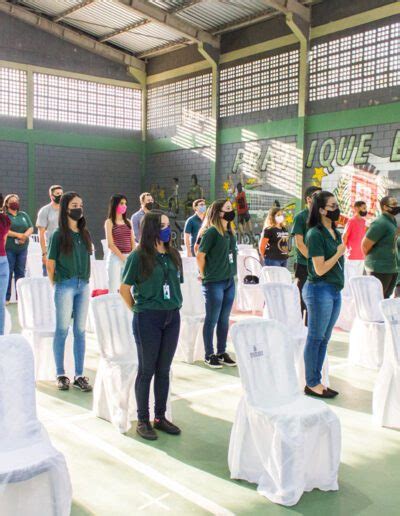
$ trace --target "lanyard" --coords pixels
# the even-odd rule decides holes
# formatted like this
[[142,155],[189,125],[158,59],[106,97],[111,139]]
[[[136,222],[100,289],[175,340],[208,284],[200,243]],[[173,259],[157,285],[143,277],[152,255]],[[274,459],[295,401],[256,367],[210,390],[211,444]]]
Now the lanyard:
[[[158,255],[157,258],[158,263],[160,264],[163,272],[164,281],[163,284],[166,285],[168,284],[169,269],[168,264],[168,259],[166,254],[164,255]],[[163,256],[164,258],[160,257]]]

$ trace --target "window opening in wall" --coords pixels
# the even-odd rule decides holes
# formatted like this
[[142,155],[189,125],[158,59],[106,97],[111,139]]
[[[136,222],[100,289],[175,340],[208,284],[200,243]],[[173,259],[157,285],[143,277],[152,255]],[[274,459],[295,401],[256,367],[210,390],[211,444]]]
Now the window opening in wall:
[[291,105],[298,103],[299,57],[299,50],[294,50],[247,63],[226,68],[220,71],[220,116],[224,117]]
[[11,68],[0,67],[0,115],[12,117],[26,117],[27,93],[27,75],[25,71]]
[[373,90],[400,85],[400,23],[393,24],[344,37],[324,43],[314,45],[311,50],[310,63],[309,100],[314,101],[357,93],[367,92]]
[[38,73],[34,73],[34,118],[44,120],[98,126],[131,130],[141,130],[141,94],[140,90],[59,76]]

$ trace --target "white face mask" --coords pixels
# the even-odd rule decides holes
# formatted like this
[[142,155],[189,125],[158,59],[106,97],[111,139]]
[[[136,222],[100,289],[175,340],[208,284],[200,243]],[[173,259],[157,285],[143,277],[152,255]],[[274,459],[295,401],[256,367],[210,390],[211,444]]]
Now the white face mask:
[[275,216],[275,219],[276,223],[280,224],[284,222],[285,218],[284,215],[279,215]]

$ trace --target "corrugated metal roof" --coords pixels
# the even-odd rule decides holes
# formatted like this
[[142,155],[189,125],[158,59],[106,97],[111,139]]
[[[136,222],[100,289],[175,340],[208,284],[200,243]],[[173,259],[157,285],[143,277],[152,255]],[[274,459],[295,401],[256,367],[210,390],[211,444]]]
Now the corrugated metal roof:
[[54,16],[64,11],[81,3],[81,0],[22,0],[20,3],[30,7],[40,12],[44,13],[48,15]]
[[139,27],[133,31],[118,35],[109,40],[111,42],[126,49],[137,53],[160,47],[172,42],[177,42],[182,40],[182,35],[164,26],[157,23],[150,23],[150,24]]

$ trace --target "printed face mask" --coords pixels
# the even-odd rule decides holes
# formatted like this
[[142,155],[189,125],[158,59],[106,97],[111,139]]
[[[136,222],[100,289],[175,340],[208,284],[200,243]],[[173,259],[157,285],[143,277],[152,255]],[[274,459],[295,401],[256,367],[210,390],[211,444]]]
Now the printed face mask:
[[121,204],[120,203],[117,207],[116,211],[117,213],[122,215],[126,213],[127,209],[127,205]]
[[282,215],[279,215],[275,216],[275,221],[279,224],[283,223],[285,219],[286,218]]
[[71,219],[77,221],[79,221],[83,216],[83,209],[81,208],[72,208],[74,209],[70,209],[68,214]]
[[233,210],[228,212],[223,212],[223,219],[227,221],[228,222],[232,222],[234,220],[235,216],[235,212]]
[[171,229],[169,225],[168,227],[161,229],[159,235],[159,239],[161,242],[168,243],[170,239],[171,235]]

